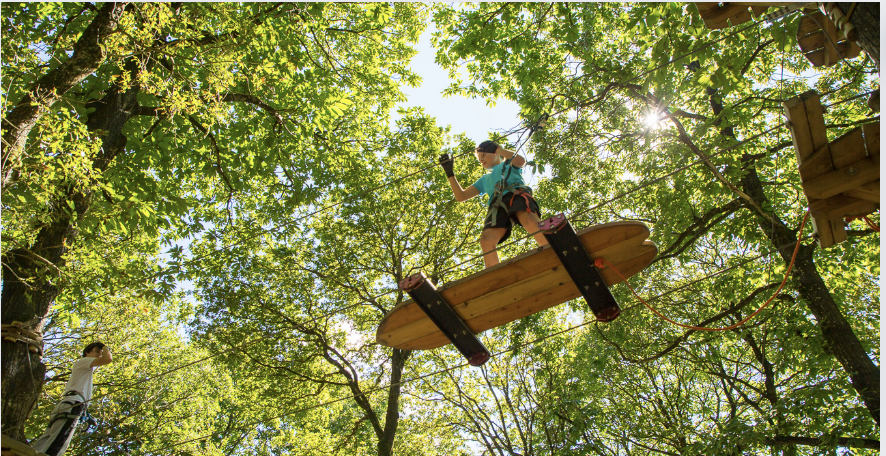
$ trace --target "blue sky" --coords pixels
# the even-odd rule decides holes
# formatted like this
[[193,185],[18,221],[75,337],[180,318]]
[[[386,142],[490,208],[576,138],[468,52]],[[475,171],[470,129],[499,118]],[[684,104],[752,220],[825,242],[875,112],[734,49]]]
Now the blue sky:
[[[437,125],[451,125],[453,134],[464,132],[477,143],[488,138],[488,132],[512,128],[520,123],[519,108],[515,102],[499,99],[493,107],[487,106],[483,99],[472,99],[459,96],[444,97],[442,92],[450,83],[447,72],[434,62],[435,51],[430,41],[431,35],[436,30],[432,22],[422,35],[416,46],[418,53],[412,60],[411,67],[423,80],[420,87],[414,88],[407,87],[401,88],[409,100],[399,105],[401,107],[423,107],[426,113],[437,118]],[[392,114],[396,119],[396,108]]]

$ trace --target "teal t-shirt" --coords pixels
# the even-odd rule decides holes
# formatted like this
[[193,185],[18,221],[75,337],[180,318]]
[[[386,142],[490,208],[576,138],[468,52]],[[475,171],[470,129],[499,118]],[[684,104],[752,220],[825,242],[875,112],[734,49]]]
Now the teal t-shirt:
[[[506,165],[511,168],[510,173],[507,179],[507,186],[520,185],[525,185],[522,176],[522,168],[510,166],[510,161],[505,161],[493,167],[490,172],[480,177],[473,185],[479,190],[481,194],[486,194],[489,198],[487,205],[491,205],[496,183],[502,179],[502,167]],[[505,172],[506,176],[508,172],[506,168]]]

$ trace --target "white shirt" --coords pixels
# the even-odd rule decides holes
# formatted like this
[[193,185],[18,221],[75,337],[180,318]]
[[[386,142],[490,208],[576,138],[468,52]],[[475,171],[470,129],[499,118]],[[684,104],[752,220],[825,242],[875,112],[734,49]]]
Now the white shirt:
[[91,397],[93,388],[93,369],[91,365],[96,358],[90,357],[84,357],[74,362],[71,375],[65,387],[65,392],[71,391],[75,391],[80,393],[85,401],[89,401]]

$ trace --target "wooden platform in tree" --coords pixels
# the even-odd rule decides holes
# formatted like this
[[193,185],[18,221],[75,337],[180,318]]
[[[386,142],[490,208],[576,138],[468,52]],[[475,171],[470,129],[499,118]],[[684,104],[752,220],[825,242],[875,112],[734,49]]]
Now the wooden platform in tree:
[[801,20],[797,34],[798,44],[807,59],[816,67],[825,66],[831,66],[843,59],[853,59],[860,54],[861,48],[854,42],[847,39],[842,30],[827,16],[818,11],[813,11],[806,14]]
[[0,435],[0,455],[5,456],[46,456],[45,454],[34,450],[31,447],[24,443],[20,442],[5,435]]
[[704,22],[706,28],[714,30],[727,28],[751,21],[754,16],[759,16],[765,12],[771,7],[782,7],[790,5],[790,2],[761,3],[762,2],[694,2]]
[[878,209],[880,184],[879,143],[879,122],[864,125],[849,132],[831,142],[827,139],[820,96],[816,91],[809,91],[785,102],[784,106],[797,156],[802,184],[809,206],[819,245],[824,249],[847,239],[844,227],[844,218],[870,214]]
[[[508,260],[500,264],[438,288],[441,295],[445,298],[473,332],[478,333],[533,314],[581,296],[580,292],[560,262],[556,254],[547,246]],[[650,231],[643,223],[628,221],[599,225],[587,228],[577,233],[586,250],[592,258],[603,257],[612,264],[626,277],[636,274],[650,264],[658,252],[655,244],[647,240]],[[398,304],[384,317],[377,331],[376,340],[383,345],[403,349],[433,349],[451,343],[413,300],[407,300]],[[607,285],[612,285],[621,282],[621,278],[609,267],[599,271]]]

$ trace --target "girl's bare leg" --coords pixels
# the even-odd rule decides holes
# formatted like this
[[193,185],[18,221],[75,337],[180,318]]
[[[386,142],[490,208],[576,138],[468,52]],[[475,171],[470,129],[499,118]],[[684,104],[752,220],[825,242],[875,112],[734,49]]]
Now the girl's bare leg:
[[503,237],[507,230],[504,228],[487,228],[482,231],[480,238],[480,243],[483,254],[484,263],[486,268],[499,264],[499,258],[495,249],[499,240]]
[[541,221],[536,213],[522,211],[517,213],[517,217],[521,224],[528,233],[535,233],[534,237],[539,246],[544,246],[548,244],[547,240],[540,231],[539,233],[538,224]]

